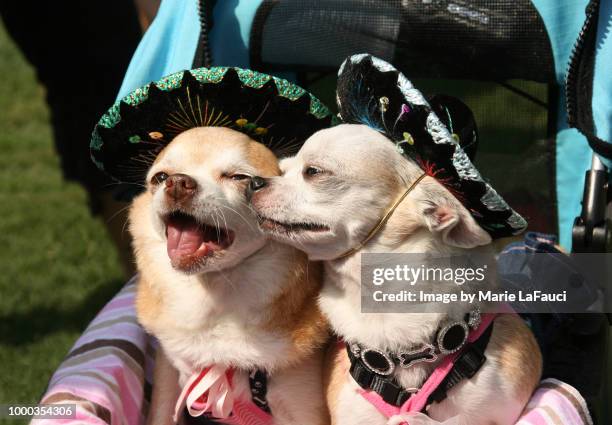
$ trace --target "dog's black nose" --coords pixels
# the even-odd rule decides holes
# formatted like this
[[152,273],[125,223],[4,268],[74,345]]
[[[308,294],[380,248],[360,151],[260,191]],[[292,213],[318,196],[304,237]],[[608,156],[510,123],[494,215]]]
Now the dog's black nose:
[[250,190],[253,192],[257,191],[265,187],[267,184],[266,180],[264,178],[257,176],[255,176],[251,178],[250,185]]

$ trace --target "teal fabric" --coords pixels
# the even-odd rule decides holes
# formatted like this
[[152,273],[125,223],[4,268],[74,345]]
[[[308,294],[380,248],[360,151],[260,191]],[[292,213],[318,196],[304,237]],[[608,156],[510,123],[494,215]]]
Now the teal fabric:
[[[235,66],[245,68],[250,68],[249,53],[251,28],[257,9],[264,0],[218,0],[213,12],[214,24],[209,36],[213,64],[217,66]],[[296,73],[286,72],[276,72],[274,75],[292,82],[296,80]]]
[[[596,126],[596,133],[599,138],[612,143],[612,1],[601,1],[598,25],[597,50],[595,68],[595,76],[593,90],[593,113]],[[604,161],[610,168],[612,165],[612,161]]]
[[137,88],[174,72],[191,68],[199,36],[200,28],[196,0],[162,0],[157,16],[143,37],[132,59],[117,98],[122,98]]
[[[559,232],[559,243],[566,249],[571,249],[571,233],[574,219],[580,212],[580,205],[583,192],[585,171],[589,168],[592,152],[584,136],[574,129],[568,129],[564,95],[561,95],[558,107],[558,130],[556,150],[556,191],[558,204],[557,209]],[[584,11],[588,0],[532,0],[534,4],[540,13],[547,28],[553,52],[557,80],[562,90],[571,52],[585,18]]]
[[[122,98],[133,90],[151,81],[155,81],[166,75],[192,67],[200,31],[197,0],[162,0],[158,14],[143,38],[131,61],[118,96]],[[217,3],[213,15],[215,24],[209,36],[214,64],[221,66],[235,66],[248,68],[249,64],[248,48],[251,25],[256,11],[262,0],[225,0]]]
[[211,52],[215,65],[224,66],[228,65],[249,68],[249,41],[252,24],[255,14],[262,0],[224,0],[217,2],[213,13],[214,25],[210,32],[209,37],[211,44]]
[[[123,97],[135,89],[171,73],[192,68],[193,61],[200,33],[197,0],[162,0],[159,12],[135,52],[118,95],[118,99]],[[249,43],[251,28],[257,9],[263,0],[225,0],[217,2],[213,12],[214,25],[209,35],[210,47],[214,66],[233,66],[249,68]],[[277,73],[277,76],[291,81],[295,81],[295,73]]]

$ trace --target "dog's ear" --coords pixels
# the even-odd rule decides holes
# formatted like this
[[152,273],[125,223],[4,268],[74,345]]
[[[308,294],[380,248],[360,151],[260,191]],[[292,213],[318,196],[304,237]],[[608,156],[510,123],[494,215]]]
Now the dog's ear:
[[463,248],[472,248],[489,244],[492,240],[489,234],[477,224],[475,220],[465,207],[456,200],[448,198],[452,195],[436,197],[424,202],[423,216],[426,225],[432,233],[440,235],[443,242],[448,245]]

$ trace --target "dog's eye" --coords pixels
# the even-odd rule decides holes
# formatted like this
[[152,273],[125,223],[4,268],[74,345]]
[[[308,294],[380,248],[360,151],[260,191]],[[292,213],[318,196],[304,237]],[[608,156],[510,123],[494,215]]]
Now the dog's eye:
[[230,176],[229,177],[233,180],[238,181],[245,180],[250,178],[250,176],[243,174],[234,174]]
[[316,167],[310,166],[304,170],[304,172],[305,176],[310,177],[317,175],[323,172],[322,171],[322,170]]
[[166,180],[167,180],[169,176],[164,172],[158,172],[152,177],[151,182],[153,184],[160,184]]
[[220,176],[224,179],[230,179],[236,181],[241,181],[246,180],[251,178],[251,176],[244,174],[236,173],[234,174],[224,173]]

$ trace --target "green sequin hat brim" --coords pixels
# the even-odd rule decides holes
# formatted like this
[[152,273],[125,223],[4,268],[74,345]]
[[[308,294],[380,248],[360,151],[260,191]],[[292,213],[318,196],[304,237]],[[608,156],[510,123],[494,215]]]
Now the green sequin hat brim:
[[132,183],[142,183],[150,166],[160,151],[171,142],[176,135],[191,128],[207,126],[227,127],[246,134],[267,146],[279,157],[295,154],[307,138],[315,132],[332,125],[333,117],[327,107],[315,97],[300,87],[283,79],[245,69],[230,67],[214,67],[177,72],[135,90],[113,105],[100,119],[93,132],[90,147],[92,160],[102,169],[118,181]]

